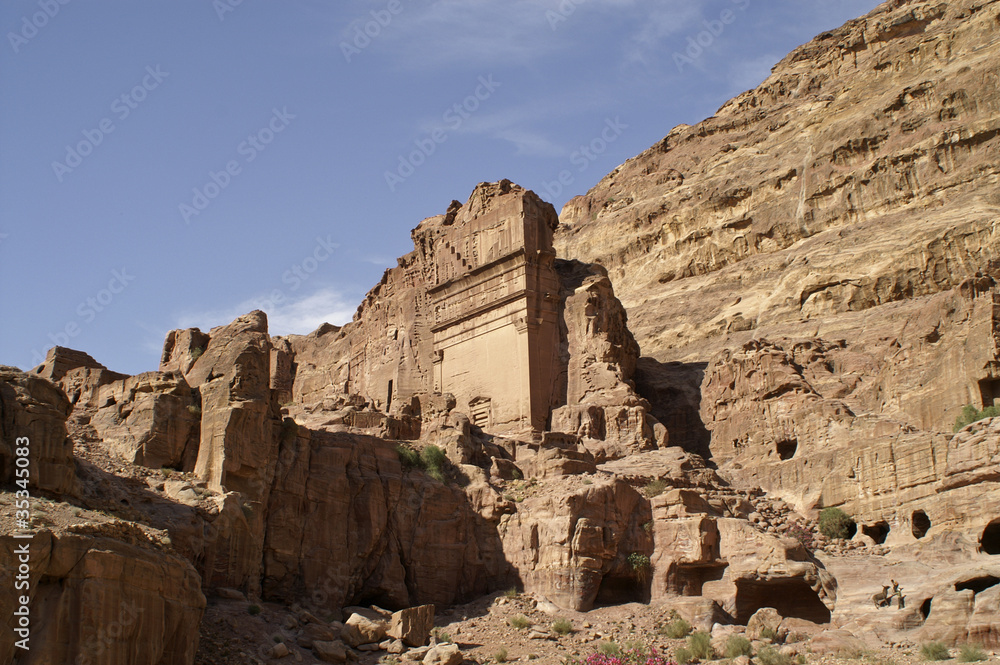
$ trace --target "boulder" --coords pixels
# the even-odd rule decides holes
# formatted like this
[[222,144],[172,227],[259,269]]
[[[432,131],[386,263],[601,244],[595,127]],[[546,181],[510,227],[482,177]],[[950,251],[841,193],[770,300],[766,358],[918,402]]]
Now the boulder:
[[766,607],[758,610],[752,615],[747,623],[746,635],[751,640],[758,640],[763,638],[765,633],[770,634],[772,639],[776,641],[781,641],[783,637],[781,634],[783,617],[774,608]]
[[346,662],[348,658],[348,653],[344,644],[338,641],[316,641],[312,643],[312,651],[316,654],[317,658],[323,662],[337,664]]
[[424,656],[422,661],[424,665],[461,665],[464,659],[462,653],[457,645],[449,643],[450,644],[441,644],[430,648]]
[[373,620],[355,612],[347,620],[341,634],[343,641],[352,647],[356,648],[362,645],[380,642],[385,637],[388,626],[384,620]]
[[426,644],[434,624],[435,609],[433,605],[424,605],[410,608],[393,613],[387,633],[388,635],[401,641],[409,647],[418,647]]

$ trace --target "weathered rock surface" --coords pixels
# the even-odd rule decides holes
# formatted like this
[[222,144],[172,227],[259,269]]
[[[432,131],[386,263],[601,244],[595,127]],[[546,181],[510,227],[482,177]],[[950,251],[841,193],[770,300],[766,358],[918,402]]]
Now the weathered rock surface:
[[27,478],[32,489],[37,488],[59,494],[74,494],[76,489],[75,468],[72,451],[73,445],[68,436],[66,421],[71,409],[69,401],[60,389],[46,379],[22,372],[16,368],[0,366],[0,482],[11,483],[17,478],[25,479],[24,474],[17,471],[20,467],[16,462],[18,449],[28,449]]
[[[100,662],[115,665],[192,665],[197,647],[199,627],[205,604],[197,574],[189,562],[153,547],[138,528],[120,523],[74,527],[65,530],[37,532],[31,541],[0,536],[0,579],[7,589],[14,589],[14,575],[19,563],[16,547],[30,541],[30,604],[31,630],[29,651],[17,651],[19,663],[31,664]],[[17,638],[6,621],[0,631],[0,661],[12,662]],[[0,594],[0,610],[7,616],[14,616],[15,593]]]
[[431,605],[423,605],[416,607],[403,609],[393,614],[387,634],[391,637],[400,640],[409,647],[420,647],[427,643],[434,624],[435,607]]

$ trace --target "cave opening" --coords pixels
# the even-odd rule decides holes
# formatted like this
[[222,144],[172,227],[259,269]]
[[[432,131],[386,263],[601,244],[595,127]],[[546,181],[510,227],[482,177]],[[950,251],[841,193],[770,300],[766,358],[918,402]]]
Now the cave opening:
[[863,525],[861,528],[863,534],[872,538],[876,544],[884,544],[890,532],[890,525],[885,521],[880,521],[870,525]]
[[921,604],[919,608],[919,612],[922,618],[925,620],[930,616],[931,610],[932,599],[927,597]]
[[1000,519],[990,522],[985,528],[980,539],[980,549],[987,554],[994,555],[1000,555]]
[[816,591],[802,578],[760,581],[756,580],[737,580],[736,585],[736,620],[738,624],[746,625],[751,616],[758,610],[765,607],[774,608],[782,616],[788,618],[798,618],[820,624],[830,623],[832,613],[822,601]]
[[972,590],[974,595],[979,593],[1000,583],[1000,578],[991,575],[987,575],[955,583],[955,591]]
[[931,526],[931,522],[928,516],[923,510],[917,510],[912,513],[911,518],[911,526],[912,534],[918,539],[923,538],[929,530]]
[[980,391],[983,409],[995,405],[1000,396],[1000,379],[988,379],[979,380],[978,384]]
[[635,575],[620,575],[608,574],[602,578],[595,601],[595,606],[613,606],[631,603],[649,603],[649,597],[648,580],[641,580]]
[[789,460],[793,458],[797,450],[797,439],[786,439],[776,443],[776,450],[781,460]]

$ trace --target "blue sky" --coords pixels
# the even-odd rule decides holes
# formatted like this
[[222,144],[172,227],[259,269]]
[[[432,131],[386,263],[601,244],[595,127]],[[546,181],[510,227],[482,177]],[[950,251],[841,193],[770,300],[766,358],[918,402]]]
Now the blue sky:
[[[171,328],[216,326],[257,307],[268,311],[272,334],[308,333],[325,320],[342,325],[396,257],[413,249],[408,232],[423,218],[444,212],[452,199],[465,201],[477,182],[509,178],[557,205],[584,192],[614,167],[660,140],[673,126],[709,117],[725,100],[760,83],[792,48],[877,6],[876,0],[371,0],[93,0],[4,0],[0,10],[0,237],[0,363],[32,368],[55,343],[85,350],[113,370],[132,373],[156,369],[164,336]],[[561,192],[553,184],[565,169],[573,182]],[[580,152],[604,134],[600,152]]]

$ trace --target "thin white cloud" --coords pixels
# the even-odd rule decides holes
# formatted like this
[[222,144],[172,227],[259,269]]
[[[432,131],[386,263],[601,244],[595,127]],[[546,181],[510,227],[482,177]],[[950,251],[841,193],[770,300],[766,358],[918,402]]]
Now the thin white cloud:
[[294,298],[285,294],[278,299],[273,292],[249,299],[231,307],[182,314],[176,318],[176,328],[199,328],[204,331],[216,326],[228,324],[238,317],[258,309],[267,313],[269,333],[273,336],[293,334],[308,334],[324,323],[342,325],[350,321],[357,308],[357,303],[353,302],[340,291],[333,288],[324,288],[309,294]]

